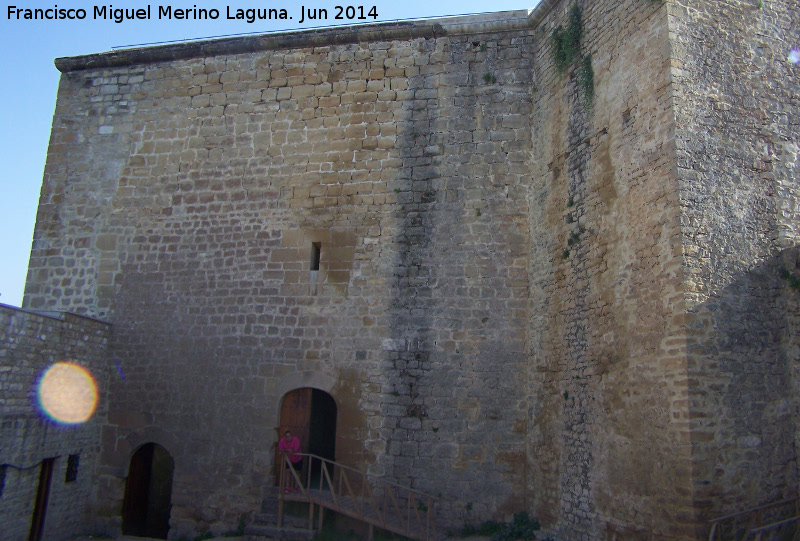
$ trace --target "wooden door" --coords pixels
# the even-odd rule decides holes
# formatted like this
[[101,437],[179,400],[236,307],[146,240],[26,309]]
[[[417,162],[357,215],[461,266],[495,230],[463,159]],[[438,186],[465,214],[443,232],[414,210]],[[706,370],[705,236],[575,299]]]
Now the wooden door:
[[[302,388],[291,391],[285,395],[281,408],[281,420],[279,429],[278,438],[282,438],[287,430],[291,431],[294,436],[299,438],[302,452],[308,452],[309,430],[311,414],[312,396],[312,388]],[[280,455],[277,450],[277,442],[276,445],[275,470],[276,485],[280,482],[279,478],[280,472]]]
[[126,535],[162,539],[168,539],[169,523],[171,507],[171,492],[174,468],[174,461],[165,448],[153,443],[148,443],[139,448],[131,458],[122,510],[122,533]]
[[131,458],[126,482],[122,513],[122,531],[123,535],[144,536],[147,529],[147,518],[148,496],[150,486],[154,443],[144,445],[137,450]]
[[29,541],[41,541],[42,537],[52,478],[53,470],[55,459],[53,458],[43,459],[41,466],[39,482],[29,537]]

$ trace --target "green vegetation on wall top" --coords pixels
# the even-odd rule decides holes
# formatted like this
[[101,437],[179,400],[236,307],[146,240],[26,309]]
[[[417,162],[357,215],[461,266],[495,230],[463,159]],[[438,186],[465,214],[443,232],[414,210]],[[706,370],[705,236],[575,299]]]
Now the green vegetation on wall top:
[[554,30],[551,38],[553,62],[558,72],[562,73],[575,64],[578,70],[577,75],[579,87],[583,94],[587,107],[591,105],[594,95],[594,74],[590,54],[582,55],[581,50],[581,42],[584,30],[581,7],[576,3],[571,6],[567,26],[560,25]]
[[561,24],[554,30],[552,38],[553,56],[554,63],[559,73],[563,73],[566,69],[580,57],[580,44],[583,33],[582,14],[580,7],[576,4],[573,4],[570,10],[568,27],[564,28]]

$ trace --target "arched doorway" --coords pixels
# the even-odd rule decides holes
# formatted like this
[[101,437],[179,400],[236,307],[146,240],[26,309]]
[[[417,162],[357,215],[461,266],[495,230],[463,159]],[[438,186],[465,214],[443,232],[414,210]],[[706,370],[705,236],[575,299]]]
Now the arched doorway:
[[[281,405],[280,438],[287,429],[300,439],[303,452],[313,454],[332,461],[335,460],[335,451],[337,408],[335,401],[331,395],[318,389],[308,387],[293,390],[285,395]],[[318,474],[319,462],[317,462],[311,476]],[[278,459],[276,455],[276,478],[278,470]]]
[[131,458],[125,490],[122,514],[122,533],[126,535],[166,539],[168,534],[171,503],[171,494],[174,466],[174,460],[163,447],[154,443],[147,443],[139,448]]

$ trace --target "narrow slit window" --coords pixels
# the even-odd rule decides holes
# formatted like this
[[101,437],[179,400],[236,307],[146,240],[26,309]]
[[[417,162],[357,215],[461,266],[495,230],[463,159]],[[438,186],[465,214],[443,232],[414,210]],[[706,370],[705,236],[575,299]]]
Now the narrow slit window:
[[316,242],[312,244],[312,248],[310,270],[313,271],[319,271],[320,266],[321,250],[321,243]]
[[6,474],[7,469],[7,465],[0,465],[0,498],[2,498],[5,486]]
[[73,482],[77,480],[78,469],[79,465],[79,455],[69,455],[68,457],[66,473],[65,479],[65,483]]

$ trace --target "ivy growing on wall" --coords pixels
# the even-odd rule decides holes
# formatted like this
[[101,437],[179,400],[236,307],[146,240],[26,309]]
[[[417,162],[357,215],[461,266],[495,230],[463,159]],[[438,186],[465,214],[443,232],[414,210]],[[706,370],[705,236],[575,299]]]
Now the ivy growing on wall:
[[576,65],[578,70],[577,74],[579,86],[583,93],[587,106],[592,104],[594,93],[594,84],[593,79],[594,75],[591,62],[591,55],[581,55],[581,40],[583,36],[583,29],[582,12],[580,6],[576,3],[571,6],[567,26],[560,25],[554,30],[551,38],[553,59],[554,65],[559,73],[564,73],[571,65]]
[[573,4],[570,10],[568,26],[565,28],[561,24],[554,30],[552,38],[553,58],[554,63],[559,73],[563,73],[567,68],[579,58],[580,54],[580,43],[583,31],[582,17],[582,13],[580,8],[577,4]]

